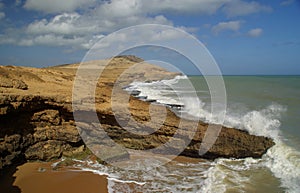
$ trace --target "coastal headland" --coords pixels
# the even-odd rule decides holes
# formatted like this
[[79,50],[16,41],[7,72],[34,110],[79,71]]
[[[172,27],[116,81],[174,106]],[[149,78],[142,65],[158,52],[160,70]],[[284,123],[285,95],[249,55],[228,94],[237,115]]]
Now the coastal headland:
[[[199,148],[209,124],[200,121],[196,122],[178,117],[172,110],[161,105],[154,105],[147,101],[143,101],[130,95],[122,88],[134,81],[151,81],[174,78],[178,73],[170,72],[160,67],[145,63],[139,58],[132,56],[123,56],[112,59],[106,66],[107,60],[86,62],[80,65],[85,65],[87,70],[92,70],[93,65],[102,66],[103,71],[98,81],[96,89],[95,106],[99,122],[106,133],[114,142],[132,150],[142,150],[156,148],[172,139],[175,133],[179,133],[180,138],[173,140],[175,142],[163,152],[155,152],[161,154],[176,152],[177,145],[184,144],[185,148],[180,155],[196,158],[214,159],[222,157],[227,158],[243,158],[248,157],[259,158],[274,144],[273,140],[267,137],[250,135],[248,132],[222,126],[222,130],[212,147],[203,155],[199,155]],[[98,137],[101,142],[101,131],[97,130],[93,120],[89,120],[88,111],[82,113],[82,120],[74,120],[72,105],[72,91],[77,69],[80,64],[69,64],[46,68],[37,68],[10,66],[0,66],[0,168],[16,163],[21,160],[48,161],[64,157],[72,157],[89,151],[81,136],[83,135]],[[135,132],[131,132],[123,128],[117,120],[111,106],[112,92],[117,92],[119,97],[127,97],[131,116],[136,120],[134,124],[128,123],[128,127],[137,131],[147,125],[146,129],[151,135],[140,135]],[[160,128],[155,128],[155,124],[147,124],[151,118],[149,111],[150,106],[153,111],[166,110],[166,117]],[[112,160],[127,159],[130,155],[125,149],[111,154],[103,155],[106,160]],[[93,148],[102,148],[108,152],[113,152],[105,141],[100,144],[95,140],[90,142]],[[126,113],[121,111],[118,114],[118,119],[126,120]],[[189,130],[189,124],[196,124],[197,128],[194,133]],[[135,65],[134,70],[126,70]],[[179,123],[185,125],[179,128]],[[190,144],[185,144],[187,138]],[[116,107],[123,105],[117,103]],[[119,79],[122,74],[123,79]],[[82,104],[87,101],[81,101]]]

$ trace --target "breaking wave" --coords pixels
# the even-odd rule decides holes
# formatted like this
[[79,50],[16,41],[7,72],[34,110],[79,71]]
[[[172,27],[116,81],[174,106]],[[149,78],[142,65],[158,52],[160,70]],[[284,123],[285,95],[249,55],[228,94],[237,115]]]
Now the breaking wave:
[[[260,159],[255,159],[249,158],[236,160],[230,159],[218,159],[212,163],[209,169],[203,173],[205,179],[201,183],[201,187],[200,192],[224,192],[228,190],[233,186],[238,189],[247,191],[251,191],[251,186],[246,184],[250,179],[249,175],[244,174],[259,168],[259,171],[264,171],[267,176],[268,170],[271,171],[273,176],[280,180],[280,187],[289,192],[296,192],[300,190],[300,153],[295,149],[285,144],[280,128],[281,122],[280,123],[281,115],[287,111],[286,107],[274,103],[260,110],[255,110],[235,113],[234,110],[230,110],[230,103],[223,125],[240,129],[245,130],[254,135],[269,137],[273,139],[276,145],[269,149],[267,153]],[[179,76],[174,79],[154,82],[150,83],[142,83],[136,82],[131,84],[128,90],[137,90],[141,91],[140,96],[145,96],[149,99],[153,99],[162,104],[168,104],[172,103],[184,106],[180,115],[186,117],[196,117],[206,122],[213,123],[218,123],[218,114],[212,115],[209,110],[210,105],[206,104],[197,97],[191,97],[187,96],[181,100],[177,97],[179,93],[186,93],[186,91],[182,90],[178,86],[178,90],[170,90],[171,84],[176,84],[180,81],[183,81],[188,78],[184,76]],[[205,91],[195,91],[198,92],[207,92]],[[176,95],[171,93],[176,92]]]

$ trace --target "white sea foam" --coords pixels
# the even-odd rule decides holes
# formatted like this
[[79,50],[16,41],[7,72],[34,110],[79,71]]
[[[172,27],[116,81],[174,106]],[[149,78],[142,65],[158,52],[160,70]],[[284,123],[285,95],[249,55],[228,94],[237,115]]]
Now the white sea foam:
[[131,183],[139,185],[143,185],[147,183],[145,182],[139,182],[132,180],[122,180],[115,178],[108,177],[107,179],[113,181],[123,183]]
[[[300,188],[300,153],[285,144],[281,135],[280,128],[280,122],[281,114],[285,112],[285,108],[277,104],[273,104],[262,109],[253,111],[235,112],[232,109],[228,111],[224,125],[246,130],[251,134],[272,137],[276,143],[275,147],[270,148],[266,154],[260,159],[247,158],[243,159],[218,159],[212,162],[209,161],[196,163],[184,163],[172,162],[162,166],[147,171],[143,170],[127,171],[86,161],[75,160],[76,162],[75,167],[101,175],[106,175],[108,179],[108,188],[109,192],[209,192],[248,192],[249,181],[251,181],[252,171],[259,172],[266,170],[274,176],[267,176],[270,178],[279,179],[286,192],[299,192]],[[160,103],[167,104],[177,104],[184,105],[183,116],[198,117],[204,121],[215,123],[218,119],[218,114],[212,115],[209,110],[209,104],[206,104],[198,98],[189,96],[179,100],[179,97],[173,97],[180,93],[187,94],[186,90],[177,90],[174,92],[171,88],[181,80],[188,78],[180,75],[174,79],[147,83],[136,82],[131,84],[126,90],[130,91],[137,90],[141,91],[140,96],[147,96],[147,99],[156,100]],[[255,192],[255,187],[253,187],[252,192]],[[132,190],[133,185],[136,189]]]
[[288,146],[281,141],[277,141],[275,146],[271,148],[263,158],[264,162],[263,162],[265,166],[267,166],[273,173],[276,177],[281,179],[281,183],[282,187],[288,188],[288,192],[295,193],[299,192],[300,188],[300,153],[291,147]]
[[65,160],[65,158],[62,158],[56,162],[52,163],[51,166],[53,168],[54,168],[59,165],[59,164]]
[[207,193],[215,192],[216,193],[222,193],[226,191],[226,184],[222,181],[225,179],[226,175],[226,173],[221,170],[218,165],[216,161],[215,163],[212,164],[212,165],[207,171],[203,172],[206,179],[201,183],[201,187],[200,192]]
[[[285,113],[286,108],[277,104],[273,104],[263,109],[245,112],[227,112],[224,125],[248,131],[249,133],[254,135],[270,137],[274,139],[276,145],[269,149],[262,159],[255,159],[249,158],[238,160],[240,164],[236,165],[237,160],[223,159],[219,159],[214,162],[208,170],[203,173],[206,179],[202,183],[201,192],[225,192],[228,188],[224,182],[225,179],[229,181],[230,175],[234,177],[238,183],[232,183],[236,186],[243,186],[243,181],[249,180],[247,176],[243,176],[235,171],[244,170],[250,170],[257,167],[263,167],[268,168],[276,178],[280,179],[281,185],[283,187],[289,192],[296,192],[300,190],[300,153],[291,147],[286,145],[280,131],[280,122],[281,114]],[[187,97],[182,100],[171,98],[163,94],[165,88],[162,85],[176,84],[180,79],[184,79],[188,77],[177,77],[177,78],[163,82],[143,83],[133,83],[131,89],[141,91],[140,96],[148,96],[149,99],[157,100],[158,102],[167,104],[171,102],[175,104],[182,104],[185,106],[183,115],[187,116],[196,117],[210,123],[218,123],[218,114],[211,114],[207,107],[209,105],[202,102],[199,98]],[[176,93],[181,93],[179,89]],[[224,169],[225,166],[230,169]],[[162,86],[162,90],[158,87]]]
[[99,175],[103,175],[107,176],[108,184],[108,190],[110,193],[117,192],[175,192],[196,192],[200,189],[200,185],[204,178],[203,172],[208,168],[209,162],[189,163],[181,163],[173,161],[172,162],[153,169],[148,171],[142,170],[123,170],[109,166],[98,164],[91,162],[85,162],[87,163],[80,162],[74,166],[84,171],[89,171]]
[[[266,155],[262,158],[262,162],[259,162],[260,166],[264,166],[270,169],[274,175],[276,177],[280,179],[282,187],[286,188],[290,192],[298,192],[300,189],[300,153],[291,147],[287,146],[283,141],[280,132],[280,114],[284,112],[286,109],[279,105],[272,105],[259,111],[252,111],[239,116],[240,117],[227,115],[225,125],[247,130],[251,134],[261,136],[265,136],[273,138],[276,144],[275,146],[269,149]],[[218,161],[210,170],[208,170],[207,177],[202,190],[204,192],[225,192],[224,183],[220,183],[224,180],[224,176],[229,174],[219,169],[220,162]],[[209,122],[213,122],[213,120],[208,120],[212,118],[207,111],[200,109],[198,112],[201,118]],[[193,116],[197,115],[196,109],[190,109],[189,111]],[[255,163],[250,165],[253,167],[258,163]],[[235,179],[241,179],[241,175],[239,177]],[[195,107],[195,105],[190,105],[191,107]],[[196,100],[195,103],[199,103]]]
[[270,137],[274,139],[276,145],[271,148],[267,151],[266,155],[264,155],[260,164],[270,169],[275,177],[279,178],[281,182],[281,186],[285,188],[290,192],[298,192],[300,189],[300,153],[292,147],[288,146],[284,143],[283,138],[280,131],[280,120],[281,114],[285,112],[287,108],[281,107],[283,106],[273,104],[264,109],[257,111],[252,111],[242,116],[240,120],[241,120],[240,126],[245,129],[251,134]]
[[125,90],[130,91],[136,90],[140,91],[139,97],[147,97],[147,100],[154,100],[158,103],[165,104],[179,105],[183,105],[178,98],[168,97],[167,98],[166,94],[170,94],[174,92],[171,88],[171,86],[176,84],[179,80],[186,79],[188,78],[185,76],[176,76],[174,79],[157,81],[151,82],[134,82],[129,85]]
[[[215,192],[219,193],[228,192],[249,192],[249,188],[250,178],[252,176],[251,172],[253,171],[255,172],[260,171],[263,167],[261,159],[255,159],[248,157],[250,158],[238,159],[229,159],[221,158],[216,160],[212,162],[211,166],[208,170],[203,173],[207,177],[203,182],[201,187],[200,192],[208,192],[206,193]],[[256,192],[257,191],[255,187],[251,187],[252,191]]]
[[[286,111],[286,109],[279,105],[273,104],[259,111],[253,111],[240,115],[239,117],[235,116],[227,115],[225,125],[247,130],[251,134],[261,136],[265,136],[273,138],[276,144],[276,145],[269,149],[267,153],[263,157],[261,162],[259,162],[259,166],[265,166],[271,170],[275,177],[279,178],[281,182],[281,186],[285,188],[290,192],[298,192],[300,189],[300,153],[291,147],[287,146],[283,141],[280,131],[280,114]],[[213,167],[209,171],[208,169],[207,177],[202,190],[204,192],[225,192],[226,188],[224,188],[225,184],[221,183],[225,175],[229,175],[227,172],[219,169],[219,163],[220,165],[219,159]],[[203,115],[200,117],[206,120],[210,119],[209,113],[201,108],[198,113]],[[252,167],[257,166],[258,163],[249,164]],[[190,112],[194,115],[198,114],[192,110]],[[241,179],[241,175],[239,177],[235,179]]]

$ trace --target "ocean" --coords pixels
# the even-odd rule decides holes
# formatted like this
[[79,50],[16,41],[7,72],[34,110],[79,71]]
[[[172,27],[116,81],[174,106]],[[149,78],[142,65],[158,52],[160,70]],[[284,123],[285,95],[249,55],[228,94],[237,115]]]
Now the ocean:
[[[300,192],[300,132],[299,121],[300,109],[300,76],[223,76],[227,97],[227,107],[224,125],[246,130],[251,134],[270,137],[275,141],[276,145],[269,149],[267,153],[260,159],[247,158],[243,159],[228,159],[220,158],[213,161],[204,160],[182,161],[182,159],[174,160],[155,169],[147,170],[139,170],[139,165],[133,166],[136,170],[123,170],[115,167],[102,165],[91,162],[85,163],[78,161],[77,167],[81,169],[108,176],[108,186],[109,192],[210,192],[218,193],[229,192]],[[177,105],[184,107],[173,110],[180,116],[192,119],[196,117],[206,122],[215,122],[210,114],[211,102],[211,94],[203,76],[179,76],[174,79],[147,83],[134,82],[127,88],[129,92],[136,89],[140,91],[139,97],[167,106]],[[190,80],[195,90],[188,90],[185,85]],[[157,161],[150,157],[143,159],[145,165],[149,162]],[[196,93],[197,98],[193,97]]]

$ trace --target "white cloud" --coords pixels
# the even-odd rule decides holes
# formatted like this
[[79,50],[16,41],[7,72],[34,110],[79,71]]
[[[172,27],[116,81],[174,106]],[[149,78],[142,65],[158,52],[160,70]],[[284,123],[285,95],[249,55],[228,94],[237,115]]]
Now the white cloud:
[[[163,16],[159,15],[152,17],[133,15],[126,17],[123,16],[112,18],[103,14],[100,20],[98,15],[81,15],[77,13],[64,13],[55,16],[49,20],[45,19],[38,20],[31,23],[22,31],[18,30],[13,30],[21,32],[18,34],[14,33],[8,33],[4,36],[0,37],[0,44],[13,44],[23,46],[43,45],[54,46],[69,46],[73,49],[89,49],[100,39],[104,37],[104,35],[110,33],[123,27],[139,24],[151,23],[172,25],[172,23]],[[164,34],[163,37],[168,38],[167,35],[171,36],[173,34]],[[143,38],[150,38],[147,36]]]
[[20,6],[22,4],[22,0],[16,0],[15,3],[16,6]]
[[71,34],[83,34],[93,30],[93,26],[83,26],[79,20],[81,16],[77,13],[73,13],[67,14],[69,13],[63,13],[65,14],[58,15],[54,17],[49,21],[45,19],[40,20],[29,24],[27,28],[27,33],[34,34],[46,34],[50,33],[59,34],[66,34],[64,35]]
[[270,11],[271,9],[270,7],[262,5],[260,3],[253,1],[250,2],[242,0],[184,0],[186,1],[180,0],[111,0],[111,1],[101,4],[97,10],[100,13],[105,14],[109,14],[113,17],[117,16],[126,16],[134,14],[146,15],[149,14],[162,14],[166,13],[175,14],[181,13],[186,14],[206,14],[210,15],[215,13],[221,9],[229,16],[233,16],[246,15],[259,12]]
[[[92,42],[88,42],[85,37],[75,36],[68,38],[62,35],[50,34],[46,34],[44,35],[32,36],[28,37],[16,38],[6,38],[8,37],[2,38],[0,36],[0,44],[6,44],[8,43],[21,46],[31,46],[35,45],[58,46],[70,46],[76,48],[82,48],[86,49],[90,48]],[[90,41],[94,39],[91,36]],[[93,43],[97,42],[94,40]]]
[[294,3],[294,0],[285,0],[281,2],[280,5],[282,6],[286,6],[290,5]]
[[262,5],[257,2],[253,1],[250,2],[238,0],[232,0],[223,7],[223,11],[229,16],[231,17],[236,16],[242,16],[260,12],[268,12],[272,11],[272,8],[268,6]]
[[160,0],[144,1],[140,0],[143,2],[143,8],[147,10],[150,13],[174,12],[177,13],[185,13],[190,14],[188,13],[208,14],[212,14],[214,13],[225,4],[231,1],[232,0],[184,0],[186,1],[178,0]]
[[242,22],[243,21],[229,21],[227,22],[221,22],[216,25],[212,27],[212,32],[216,35],[223,31],[235,31],[235,32],[239,30],[241,26]]
[[176,14],[180,13],[189,14],[193,13],[200,14],[215,14],[219,9],[223,8],[226,14],[230,16],[245,15],[257,12],[270,10],[271,8],[254,1],[249,2],[241,0],[168,0],[112,0],[108,1],[88,0],[67,0],[63,1],[59,0],[27,0],[24,6],[26,9],[39,11],[47,13],[55,13],[72,12],[79,8],[86,7],[94,7],[94,13],[98,13],[101,15],[109,15],[112,17],[124,17],[134,15],[160,14],[167,13]]
[[81,42],[85,40],[80,37],[70,38],[64,38],[64,37],[60,35],[46,34],[47,35],[42,35],[35,37],[33,41],[38,45],[51,45],[55,46],[60,45],[58,46],[71,45],[76,45],[80,43],[83,43]]
[[143,3],[139,0],[112,0],[114,1],[104,3],[99,5],[98,7],[95,11],[96,15],[102,16],[106,16],[110,15],[113,19],[114,18],[126,17],[134,15],[139,15],[144,11],[142,8]]
[[16,42],[15,38],[11,37],[9,37],[6,35],[4,35],[0,34],[0,44],[15,44]]
[[109,14],[113,17],[126,16],[134,14],[139,14],[143,15],[152,14],[160,14],[167,13],[176,14],[180,13],[189,14],[208,14],[208,15],[216,13],[220,9],[224,6],[224,11],[229,15],[245,15],[257,12],[269,10],[270,8],[262,5],[257,2],[248,2],[240,0],[182,0],[113,0],[101,4],[97,10],[100,13],[105,14]]
[[[134,7],[134,4],[125,5],[118,5],[111,3],[113,4],[108,4],[102,5],[88,14],[81,15],[75,12],[71,13],[65,13],[57,15],[49,19],[43,19],[32,22],[26,28],[27,39],[23,41],[18,41],[17,44],[26,46],[38,44],[39,45],[63,45],[67,45],[75,47],[77,42],[77,47],[87,49],[91,47],[98,39],[104,35],[125,27],[140,24],[146,24],[148,23],[157,24],[174,25],[162,15],[158,15],[151,17],[146,16],[138,11],[131,11],[130,7]],[[51,42],[45,40],[53,40]],[[117,12],[118,9],[121,13]]]
[[104,12],[104,14],[110,13],[113,16],[122,16],[131,15],[134,13],[160,13],[168,11],[170,12],[174,12],[186,13],[195,12],[203,14],[210,14],[214,13],[225,3],[232,1],[233,0],[188,0],[184,1],[180,0],[120,0],[103,1],[91,0],[67,0],[63,1],[59,0],[26,0],[24,7],[29,10],[33,10],[48,13],[61,13],[66,11],[70,12],[74,11],[79,8],[93,5],[95,8],[97,4],[99,8],[95,11]]
[[39,11],[47,13],[55,13],[70,12],[74,11],[79,8],[84,7],[88,6],[86,5],[91,5],[96,0],[27,0],[24,5],[24,8],[31,10]]
[[4,12],[0,12],[0,20],[4,18],[5,18],[5,13]]
[[247,35],[251,37],[257,37],[261,36],[261,35],[263,32],[264,31],[260,28],[257,28],[253,29],[249,31],[248,31]]
[[[100,38],[112,32],[125,27],[141,24],[162,24],[174,26],[172,22],[166,18],[165,14],[213,14],[219,11],[223,11],[230,16],[245,14],[249,14],[260,11],[264,11],[264,6],[256,2],[249,2],[238,0],[144,0],[73,0],[25,0],[23,7],[29,10],[33,10],[51,14],[46,18],[41,18],[36,20],[21,28],[11,30],[17,33],[7,33],[0,37],[0,44],[9,43],[25,46],[38,45],[61,46],[70,46],[73,48],[88,49]],[[223,31],[239,31],[242,21],[230,21],[228,22],[222,22],[212,27],[212,31],[217,34]],[[159,34],[149,34],[144,38],[154,38],[162,40],[165,39],[176,38],[176,34],[169,32],[164,32]],[[199,29],[185,26],[178,27],[192,33]],[[16,4],[21,1],[16,0]]]
[[136,28],[132,27],[133,28],[129,28],[122,32],[113,33],[106,36],[104,40],[101,41],[101,44],[98,44],[96,48],[101,49],[108,48],[106,47],[110,46],[116,49],[126,47],[127,44],[132,44],[130,43],[134,42],[138,44],[142,44],[145,42],[150,42],[155,43],[163,41],[167,41],[178,40],[178,39],[186,37],[185,35],[180,28],[176,28],[176,30],[170,28],[162,27],[158,25],[144,25],[146,26]]
[[167,42],[173,45],[184,44],[189,36],[183,33],[181,29],[176,29],[158,25],[145,25],[126,29],[118,32],[117,33],[113,33],[107,36],[95,45],[90,53],[88,60],[93,60],[99,58],[103,58],[111,56],[116,53],[122,53],[125,49],[135,47],[133,46],[153,45],[157,44],[162,45]]

